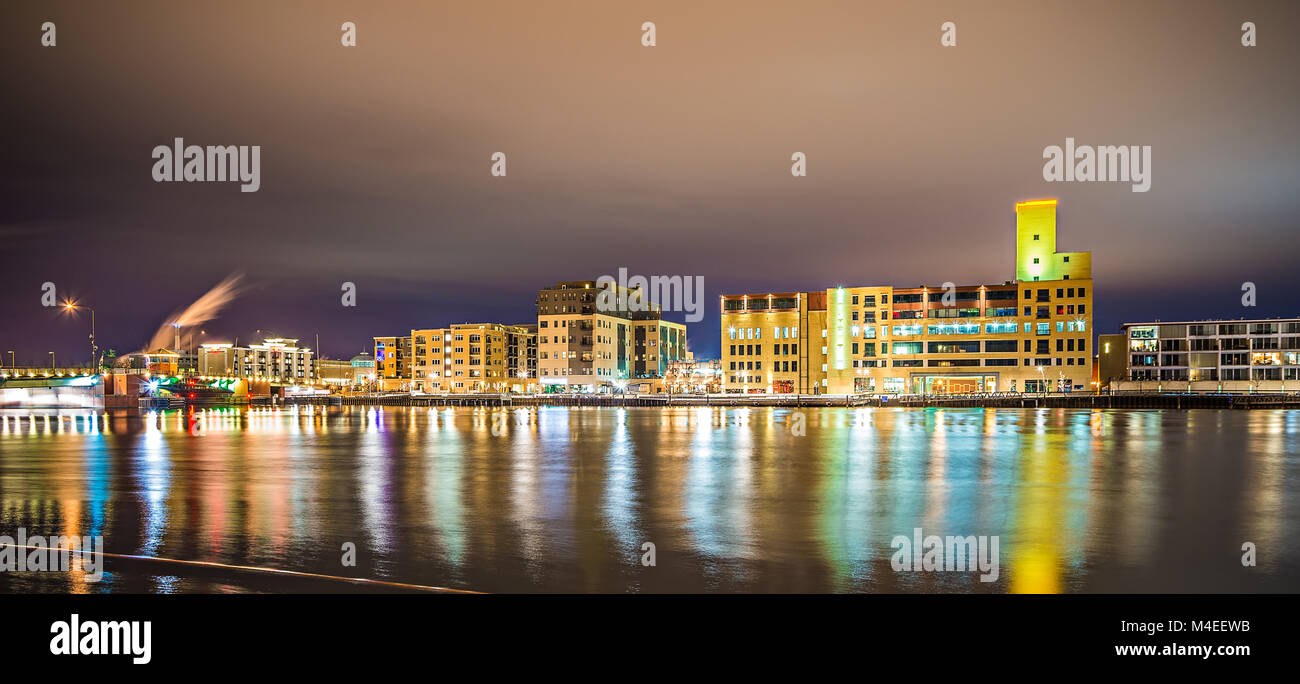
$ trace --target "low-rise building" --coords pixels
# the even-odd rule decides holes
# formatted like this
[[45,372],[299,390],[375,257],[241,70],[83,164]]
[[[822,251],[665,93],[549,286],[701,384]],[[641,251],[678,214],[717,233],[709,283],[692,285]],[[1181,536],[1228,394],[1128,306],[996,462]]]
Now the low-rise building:
[[723,385],[723,375],[722,364],[719,359],[701,359],[688,358],[671,361],[666,371],[665,384],[667,391],[674,394],[693,393],[721,393]]
[[1300,318],[1284,319],[1254,319],[1127,323],[1121,326],[1126,368],[1123,380],[1111,384],[1115,390],[1160,391],[1207,393],[1229,392],[1234,393],[1300,391]]
[[376,374],[375,370],[376,366],[373,354],[363,352],[354,356],[350,360],[352,381],[354,386],[368,387],[376,380]]
[[333,359],[316,359],[314,363],[316,375],[315,382],[334,388],[350,387],[354,384],[352,373],[352,365],[350,361]]

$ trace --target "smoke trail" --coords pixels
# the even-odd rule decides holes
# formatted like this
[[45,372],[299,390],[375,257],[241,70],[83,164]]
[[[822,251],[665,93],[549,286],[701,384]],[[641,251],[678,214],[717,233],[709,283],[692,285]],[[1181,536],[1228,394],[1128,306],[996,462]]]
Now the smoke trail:
[[239,285],[243,274],[232,274],[215,286],[193,303],[183,310],[169,317],[159,328],[144,351],[149,351],[161,348],[172,348],[176,342],[176,326],[180,327],[181,348],[187,348],[192,341],[194,327],[216,318],[220,311],[241,292]]

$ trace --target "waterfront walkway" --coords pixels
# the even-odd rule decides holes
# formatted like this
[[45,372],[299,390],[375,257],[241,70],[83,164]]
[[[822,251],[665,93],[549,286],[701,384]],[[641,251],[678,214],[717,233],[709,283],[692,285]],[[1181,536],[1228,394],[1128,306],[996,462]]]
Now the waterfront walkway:
[[[503,394],[437,395],[398,393],[357,395],[341,397],[342,404],[361,405],[449,407],[464,406],[592,406],[615,407],[712,406],[795,407],[954,407],[1027,408],[1093,408],[1136,409],[1159,408],[1184,409],[1261,409],[1300,408],[1300,394],[1185,394],[1128,392],[1111,394],[1056,393],[1042,394],[1003,393],[976,395],[828,395],[763,394],[659,395],[548,394],[520,395]],[[339,403],[338,395],[327,398],[287,398],[286,404]]]

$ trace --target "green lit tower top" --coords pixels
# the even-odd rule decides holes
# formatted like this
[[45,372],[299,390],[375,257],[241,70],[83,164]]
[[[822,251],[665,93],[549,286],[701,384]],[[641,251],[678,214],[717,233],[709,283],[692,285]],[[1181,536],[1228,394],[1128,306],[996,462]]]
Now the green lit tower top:
[[1045,281],[1071,279],[1091,279],[1091,252],[1056,252],[1056,215],[1057,199],[1044,199],[1016,203],[1017,226],[1016,275],[1018,281]]

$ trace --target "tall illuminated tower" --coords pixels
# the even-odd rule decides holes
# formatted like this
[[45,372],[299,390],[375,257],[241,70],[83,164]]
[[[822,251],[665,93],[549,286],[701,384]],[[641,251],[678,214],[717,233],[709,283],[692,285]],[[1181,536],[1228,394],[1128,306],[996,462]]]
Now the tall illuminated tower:
[[1056,252],[1056,215],[1057,199],[1046,199],[1016,203],[1017,224],[1016,277],[1018,281],[1047,281],[1069,279],[1091,279],[1091,252]]

